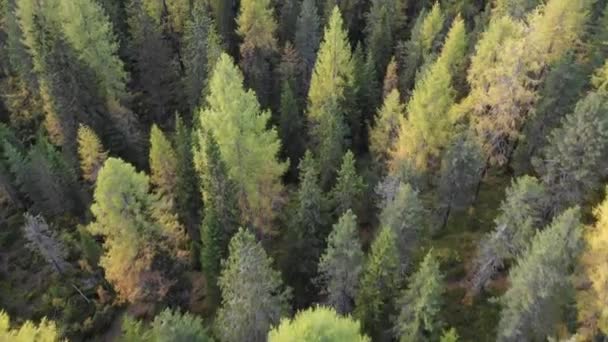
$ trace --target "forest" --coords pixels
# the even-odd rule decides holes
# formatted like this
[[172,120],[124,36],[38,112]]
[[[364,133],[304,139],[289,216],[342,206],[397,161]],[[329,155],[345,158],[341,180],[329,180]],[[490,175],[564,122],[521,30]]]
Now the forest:
[[353,341],[445,342],[468,341],[608,341],[608,0],[0,0],[0,341],[250,342]]

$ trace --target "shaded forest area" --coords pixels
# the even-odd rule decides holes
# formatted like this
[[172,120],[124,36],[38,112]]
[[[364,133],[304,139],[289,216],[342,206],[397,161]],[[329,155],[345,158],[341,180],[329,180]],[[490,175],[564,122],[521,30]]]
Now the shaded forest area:
[[603,0],[0,0],[0,341],[442,341],[605,341],[608,337],[608,203],[604,185],[608,177],[608,3]]

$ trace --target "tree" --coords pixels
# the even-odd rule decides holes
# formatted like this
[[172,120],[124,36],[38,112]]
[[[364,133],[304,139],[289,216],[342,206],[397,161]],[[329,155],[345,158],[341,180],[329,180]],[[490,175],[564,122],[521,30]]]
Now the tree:
[[342,164],[338,172],[336,184],[332,190],[331,195],[336,215],[340,216],[350,209],[356,211],[359,207],[365,188],[365,184],[361,176],[357,174],[354,155],[351,151],[347,151],[342,160]]
[[39,215],[35,216],[27,213],[24,216],[26,222],[23,227],[24,235],[29,242],[28,247],[33,251],[40,254],[45,260],[49,264],[53,267],[55,271],[61,274],[70,269],[70,265],[67,261],[67,250],[64,244],[58,238],[56,233],[51,230],[43,217]]
[[495,220],[495,228],[480,244],[478,254],[475,261],[475,274],[471,281],[469,295],[476,295],[490,278],[494,275],[506,260],[513,260],[521,255],[525,251],[536,231],[544,226],[547,204],[547,195],[546,188],[535,178],[528,176],[523,176],[513,180],[506,192],[505,200],[501,203],[498,215]]
[[209,16],[207,8],[197,1],[194,6],[192,16],[186,21],[181,53],[185,69],[184,82],[187,94],[186,97],[188,101],[190,111],[193,112],[200,106],[206,97],[208,89],[208,81],[214,66],[222,51],[221,40],[215,28],[215,23]]
[[281,42],[285,42],[294,41],[296,28],[296,24],[300,10],[301,5],[299,1],[295,0],[285,0],[279,7],[278,34]]
[[315,2],[315,0],[303,0],[300,13],[297,19],[294,43],[297,50],[303,61],[305,69],[304,82],[306,91],[308,91],[308,86],[310,82],[310,78],[314,68],[320,41],[320,20]]
[[364,257],[357,234],[356,216],[350,210],[345,213],[333,227],[327,241],[327,247],[320,259],[318,268],[319,274],[319,281],[322,288],[322,293],[327,296],[326,303],[334,308],[339,314],[348,314],[354,309],[354,303],[359,287],[359,277],[362,270]]
[[389,328],[387,324],[390,318],[395,312],[394,298],[398,295],[398,290],[400,285],[399,258],[399,253],[396,243],[397,238],[395,232],[389,227],[383,227],[373,242],[368,257],[363,273],[361,277],[360,286],[356,300],[355,317],[361,320],[364,330],[370,333],[373,338],[379,338],[384,335],[386,330]]
[[329,22],[335,8],[338,8],[343,14],[345,25],[347,32],[355,33],[359,31],[359,28],[364,26],[363,13],[364,2],[360,0],[325,0],[323,10],[325,22]]
[[[177,248],[181,232],[172,224],[163,219],[156,199],[150,193],[148,176],[143,173],[138,173],[133,166],[115,158],[109,158],[99,172],[91,211],[96,219],[87,226],[90,233],[105,237],[104,248],[105,252],[100,261],[100,265],[104,268],[106,278],[113,284],[121,299],[131,302],[153,302],[161,300],[166,296],[173,284],[172,279],[177,275],[171,273],[179,271],[177,262]],[[164,262],[160,263],[160,257]]]
[[[215,67],[210,82],[210,94],[207,98],[208,106],[199,112],[200,127],[207,128],[217,141],[221,154],[231,178],[237,185],[240,206],[245,219],[260,228],[268,229],[274,215],[273,205],[277,202],[283,188],[280,179],[288,167],[288,162],[279,162],[277,158],[281,145],[275,128],[268,129],[267,124],[271,114],[267,111],[262,111],[254,93],[243,88],[243,76],[228,55],[222,54]],[[199,144],[202,139],[202,132],[199,128]]]
[[150,153],[149,157],[150,173],[150,180],[156,191],[160,196],[171,202],[171,206],[174,206],[176,197],[180,195],[175,193],[178,181],[177,168],[177,158],[176,153],[170,141],[155,123],[152,127],[150,135]]
[[571,269],[582,246],[581,234],[580,209],[576,207],[567,210],[555,218],[549,227],[535,235],[527,252],[519,258],[516,265],[510,272],[511,286],[501,298],[502,307],[498,329],[497,341],[513,341],[543,339],[552,334],[556,323],[560,320],[564,306],[564,293],[572,286],[570,278]]
[[10,318],[6,312],[0,310],[0,339],[8,341],[21,342],[55,342],[60,341],[60,335],[57,329],[56,325],[53,321],[49,321],[44,317],[38,325],[37,325],[30,321],[26,321],[17,329],[11,329]]
[[425,224],[424,220],[426,213],[422,203],[418,196],[417,191],[413,190],[409,184],[399,183],[394,197],[386,200],[381,205],[381,212],[379,218],[381,227],[387,227],[393,231],[398,252],[399,258],[399,270],[402,275],[406,273],[407,268],[410,264],[412,255],[420,240],[424,231]]
[[240,47],[241,57],[241,67],[245,76],[246,85],[254,90],[263,108],[267,108],[271,103],[270,99],[272,92],[272,71],[271,60],[272,56],[276,51],[277,44],[275,35],[278,25],[274,18],[273,7],[270,0],[244,0],[240,2],[240,10],[237,20],[237,32],[243,41]]
[[256,242],[254,236],[249,232],[241,228],[230,240],[229,257],[223,263],[223,267],[219,281],[222,297],[222,305],[217,314],[216,327],[218,335],[223,341],[265,341],[270,327],[278,323],[282,314],[286,313],[290,292],[283,288],[280,273],[272,269],[272,261],[267,255],[260,243]]
[[361,334],[358,322],[349,317],[341,317],[334,309],[318,306],[298,313],[294,319],[282,319],[280,325],[269,332],[268,337],[268,342],[281,341],[307,341],[320,340],[330,342],[350,341],[357,342],[364,342],[370,340],[366,336]]
[[384,71],[392,55],[394,41],[399,35],[405,13],[404,3],[400,0],[372,0],[369,11],[366,16],[366,25],[364,30],[366,35],[366,44],[368,51],[373,51],[373,63],[376,70],[380,72]]
[[80,165],[83,178],[92,184],[96,181],[98,172],[107,158],[108,153],[104,149],[103,145],[93,130],[87,126],[80,124],[78,131],[78,152],[80,159]]
[[149,326],[143,326],[141,322],[127,316],[123,320],[122,324],[123,336],[124,341],[151,342],[170,342],[168,341],[183,342],[193,341],[202,342],[211,342],[213,341],[200,318],[189,313],[182,313],[178,311],[173,311],[167,308],[155,316]]
[[440,265],[432,250],[427,253],[418,270],[411,277],[408,286],[399,301],[400,311],[395,328],[397,335],[401,342],[417,341],[425,339],[439,336],[443,324],[438,316],[442,305],[442,295],[444,290],[443,279],[440,269]]
[[535,168],[550,191],[553,203],[552,207],[555,212],[580,202],[589,193],[596,189],[604,173],[603,169],[607,150],[606,140],[608,133],[608,103],[604,94],[591,92],[584,98],[578,102],[574,111],[562,120],[561,126],[552,131],[541,157],[533,161]]
[[400,92],[396,89],[392,89],[388,95],[384,98],[384,103],[377,113],[374,126],[370,130],[370,150],[376,162],[382,170],[386,169],[386,163],[389,161],[390,153],[393,149],[398,136],[400,122],[404,117],[405,109],[400,100]]
[[398,67],[395,57],[393,56],[390,60],[387,66],[383,82],[383,92],[382,96],[385,100],[394,89],[398,89],[399,85],[399,81],[398,74],[399,74]]
[[440,173],[439,190],[438,194],[441,208],[443,212],[442,229],[446,226],[452,210],[460,211],[468,207],[474,199],[476,186],[478,185],[484,165],[483,153],[472,132],[466,132],[455,137],[443,156]]
[[308,105],[307,116],[310,124],[315,152],[318,156],[323,181],[325,185],[331,174],[331,170],[336,168],[340,158],[344,152],[347,120],[349,114],[344,104],[349,102],[346,97],[354,83],[354,66],[351,53],[351,49],[346,32],[343,28],[343,21],[339,10],[335,8],[325,30],[323,41],[320,46],[311,81],[308,97]]
[[503,16],[510,16],[516,19],[525,19],[525,16],[532,10],[537,7],[541,3],[537,0],[497,0],[495,5],[493,9],[493,14],[498,17]]
[[444,330],[444,332],[440,339],[440,342],[458,342],[459,338],[459,336],[457,332],[454,328],[450,328],[449,330]]

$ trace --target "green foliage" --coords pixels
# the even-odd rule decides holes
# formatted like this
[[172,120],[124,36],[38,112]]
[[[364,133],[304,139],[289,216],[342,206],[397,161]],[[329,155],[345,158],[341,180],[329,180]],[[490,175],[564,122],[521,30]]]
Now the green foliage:
[[440,265],[432,250],[427,253],[417,272],[412,275],[409,282],[408,287],[399,301],[400,310],[395,329],[401,342],[418,341],[427,338],[433,339],[439,336],[442,323],[438,315],[442,305],[442,295],[444,290],[443,277],[439,269]]
[[248,340],[249,341],[265,341],[271,326],[278,324],[281,316],[287,312],[287,302],[290,296],[290,292],[284,288],[281,279],[280,273],[272,268],[272,259],[268,257],[261,244],[255,241],[255,236],[241,227],[238,232],[233,236],[230,242],[228,259],[223,262],[223,267],[219,282],[222,295],[222,305],[217,314],[216,325],[217,334],[222,341],[233,342]]
[[349,317],[343,317],[339,315],[332,309],[319,306],[314,308],[310,308],[297,314],[294,319],[282,319],[279,326],[269,332],[268,339],[269,342],[309,341],[318,341],[337,342],[346,341],[361,342],[370,341],[367,337],[361,334],[358,322]]
[[54,322],[46,320],[44,317],[41,322],[37,325],[30,321],[23,323],[19,329],[11,329],[9,316],[4,311],[0,311],[0,339],[5,341],[24,342],[53,342],[60,341],[60,335]]
[[203,342],[211,342],[213,341],[203,324],[202,320],[198,317],[188,313],[183,313],[166,309],[154,317],[154,319],[149,326],[145,326],[139,321],[135,320],[128,316],[123,319],[122,328],[123,333],[122,338],[124,341],[151,342],[186,342],[190,341]]
[[361,277],[360,287],[356,299],[355,317],[361,320],[363,328],[374,338],[380,338],[384,334],[388,327],[389,317],[395,314],[395,307],[394,298],[397,297],[401,280],[399,262],[399,251],[396,243],[397,239],[396,233],[389,227],[383,227],[373,242],[368,257],[364,270]]
[[309,83],[312,71],[314,67],[317,55],[316,54],[320,41],[320,20],[315,2],[315,0],[303,0],[300,13],[297,19],[294,43],[297,50],[303,61],[306,72],[306,84]]
[[174,193],[178,181],[177,168],[177,159],[175,150],[163,132],[154,124],[151,129],[150,138],[150,153],[149,157],[150,173],[150,183],[155,186],[157,193],[162,196],[173,202],[177,194]]
[[327,295],[327,304],[333,307],[339,314],[347,314],[351,312],[354,306],[354,302],[359,288],[359,279],[363,266],[364,257],[357,234],[357,228],[356,217],[349,209],[333,227],[327,241],[327,248],[321,257],[318,268],[319,272],[319,280],[321,284],[323,294]]
[[276,46],[275,32],[277,28],[277,23],[274,18],[273,10],[270,0],[245,0],[240,2],[240,10],[238,18],[236,20],[238,26],[237,31],[240,36],[243,40],[241,50],[254,48],[267,49],[273,50]]
[[493,14],[498,17],[503,16],[510,16],[516,19],[524,19],[527,14],[541,3],[537,0],[497,0],[493,10]]
[[303,134],[304,124],[297,96],[295,92],[295,83],[285,80],[282,84],[279,113],[279,134],[283,143],[284,153],[291,161],[299,160],[303,154],[304,140]]
[[454,328],[450,328],[449,330],[445,330],[443,334],[440,339],[440,342],[458,342],[459,338],[459,336],[457,332]]
[[374,159],[380,168],[385,168],[390,156],[390,153],[394,148],[395,143],[398,137],[399,127],[401,121],[404,117],[405,109],[400,100],[400,92],[396,89],[392,89],[389,94],[385,97],[383,104],[376,115],[375,124],[370,133],[370,150],[374,156]]
[[498,328],[497,341],[510,341],[543,339],[555,332],[555,325],[563,317],[564,301],[567,297],[563,294],[572,286],[570,278],[571,267],[576,260],[582,244],[581,233],[580,212],[579,208],[571,208],[555,218],[550,226],[536,235],[526,253],[518,259],[516,266],[510,271],[511,286],[501,299],[503,307]]
[[393,46],[403,22],[403,17],[406,13],[401,0],[372,0],[367,18],[367,22],[365,28],[367,50],[373,52],[374,59],[373,62],[375,69],[379,72],[384,71],[391,57]]
[[[208,106],[199,112],[200,126],[210,130],[217,142],[230,177],[237,185],[239,200],[245,219],[262,229],[270,230],[270,224],[275,213],[273,206],[282,190],[280,179],[288,167],[288,162],[279,162],[277,158],[281,145],[276,130],[267,128],[270,112],[261,110],[254,93],[243,88],[243,76],[228,55],[222,54],[215,67],[210,83],[210,94],[207,98]],[[199,129],[199,143],[203,140]]]
[[93,130],[87,126],[83,125],[80,125],[78,131],[78,152],[80,159],[80,166],[83,178],[87,181],[93,183],[96,181],[98,172],[107,158],[107,153],[99,139]]
[[343,157],[341,166],[338,172],[336,184],[335,185],[331,192],[331,197],[335,210],[335,215],[340,216],[350,209],[355,211],[358,210],[366,187],[362,177],[358,175],[355,163],[355,157],[351,151],[347,151]]

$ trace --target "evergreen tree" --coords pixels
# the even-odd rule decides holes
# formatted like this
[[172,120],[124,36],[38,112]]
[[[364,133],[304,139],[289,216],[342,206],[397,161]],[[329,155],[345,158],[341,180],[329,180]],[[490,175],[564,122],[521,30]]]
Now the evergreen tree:
[[311,76],[314,68],[320,41],[320,19],[318,15],[318,11],[314,0],[303,0],[300,13],[297,19],[294,43],[297,50],[302,59],[305,69],[304,79],[305,89],[307,91]]
[[380,72],[385,70],[393,53],[394,41],[398,36],[401,27],[403,23],[402,19],[405,14],[405,10],[403,2],[399,0],[372,0],[369,11],[366,17],[367,22],[365,27],[366,41],[366,46],[369,51],[373,51],[373,63],[376,70]]
[[160,196],[171,202],[172,207],[178,194],[175,193],[178,181],[177,168],[177,158],[176,153],[170,141],[155,123],[152,127],[150,135],[150,153],[149,157],[150,173],[150,180],[156,191]]
[[[222,54],[215,67],[210,82],[210,94],[207,98],[208,106],[199,112],[200,127],[208,128],[217,141],[222,156],[231,179],[236,183],[239,195],[239,203],[246,219],[262,229],[269,229],[275,212],[273,206],[277,201],[282,189],[280,178],[288,167],[288,163],[276,161],[281,145],[275,128],[268,129],[267,124],[271,114],[267,111],[262,111],[254,93],[243,88],[243,76],[228,55]],[[199,129],[199,144],[202,137]]]
[[581,248],[581,233],[580,212],[579,208],[571,208],[555,218],[550,226],[537,234],[532,241],[530,247],[524,255],[519,258],[517,263],[510,273],[511,286],[501,299],[502,308],[497,337],[497,341],[514,341],[544,339],[555,332],[555,324],[560,321],[564,307],[565,292],[571,288],[570,272],[573,265]]
[[359,279],[363,266],[363,261],[364,257],[357,234],[356,216],[350,210],[345,213],[333,227],[327,241],[327,247],[319,262],[319,279],[322,289],[322,293],[327,296],[327,304],[333,307],[339,314],[348,314],[354,309],[354,303],[359,287]]
[[360,27],[364,27],[363,14],[364,1],[358,0],[325,0],[320,3],[324,3],[324,16],[325,22],[329,22],[335,8],[338,8],[343,15],[345,26],[348,32],[354,34],[360,30]]
[[395,314],[394,298],[398,295],[398,290],[400,285],[399,258],[399,252],[396,243],[397,238],[395,232],[389,227],[383,227],[373,242],[368,257],[364,270],[361,277],[360,286],[356,301],[355,317],[361,320],[363,328],[374,338],[381,338],[389,327],[387,324],[391,316]]
[[146,341],[155,342],[166,342],[170,341],[183,342],[191,341],[204,342],[209,342],[213,341],[200,318],[189,313],[181,313],[167,308],[155,316],[149,326],[143,326],[141,322],[127,316],[123,319],[122,326],[123,333],[122,338],[126,341],[133,341],[142,342]]
[[361,334],[358,322],[349,317],[343,317],[338,314],[332,309],[319,306],[300,312],[291,320],[287,318],[281,320],[280,325],[269,332],[268,339],[269,342],[287,341],[316,341],[320,340],[330,342],[352,341],[353,342],[366,342],[370,339]]
[[278,25],[278,35],[281,42],[293,42],[295,37],[296,25],[300,11],[300,1],[296,0],[285,0],[280,4],[278,18],[279,16]]
[[225,44],[228,51],[234,51],[235,43],[236,39],[235,34],[235,13],[234,2],[222,0],[209,0],[209,2],[218,30],[221,40]]
[[404,275],[411,262],[412,255],[420,240],[424,231],[424,226],[425,210],[420,199],[418,197],[418,193],[408,184],[400,183],[392,199],[388,199],[381,205],[380,222],[380,226],[390,228],[393,232],[396,239],[395,242],[399,256],[399,271]]
[[552,131],[541,157],[533,162],[538,173],[551,192],[554,211],[558,211],[581,202],[587,194],[597,189],[604,172],[607,149],[606,141],[608,132],[608,103],[604,94],[592,92],[578,102],[574,111],[563,119],[561,126]]
[[290,296],[289,291],[283,288],[280,273],[272,269],[272,260],[267,255],[260,243],[256,243],[254,235],[242,228],[231,238],[228,259],[224,262],[219,282],[222,295],[222,305],[218,312],[216,322],[216,329],[219,337],[224,341],[265,341],[271,326],[279,323],[279,319],[287,310],[287,302]]
[[[157,200],[150,194],[148,175],[136,172],[134,167],[117,158],[109,158],[99,172],[94,195],[95,199],[91,210],[96,220],[88,225],[88,230],[95,235],[102,235],[105,239],[104,246],[105,252],[100,261],[100,265],[104,268],[106,278],[113,284],[121,299],[131,302],[155,302],[163,299],[171,288],[179,265],[170,260],[176,260],[176,252],[180,232],[160,215]],[[160,257],[164,262],[160,263]]]
[[404,119],[405,108],[400,101],[400,94],[397,89],[393,89],[386,97],[383,105],[379,110],[376,116],[374,127],[370,129],[370,149],[375,161],[382,170],[386,169],[387,163],[390,157],[390,153],[394,148],[395,143],[398,137],[398,133],[400,121]]
[[331,195],[335,209],[335,213],[338,217],[340,216],[350,209],[356,211],[359,207],[366,187],[362,177],[357,174],[354,155],[351,151],[347,151],[342,160],[342,164],[338,172],[336,184],[332,190]]
[[44,317],[38,325],[37,325],[30,321],[26,321],[17,329],[11,329],[10,318],[6,312],[2,310],[0,313],[0,339],[7,341],[22,342],[56,342],[60,341],[60,334],[54,321],[49,321]]
[[442,295],[444,290],[443,279],[440,269],[440,264],[432,250],[427,253],[418,270],[411,277],[408,286],[399,301],[400,310],[395,329],[397,336],[401,342],[417,341],[421,340],[437,338],[441,332],[442,324],[441,320],[438,316],[442,305]]
[[482,170],[484,166],[483,154],[480,147],[471,132],[466,132],[455,137],[453,141],[443,156],[440,173],[439,190],[438,194],[443,217],[442,229],[446,226],[452,210],[456,211],[460,211],[467,208],[473,202],[475,195],[475,189],[480,180]]
[[98,172],[107,158],[107,153],[99,139],[93,130],[87,126],[83,125],[80,125],[78,131],[78,151],[80,159],[80,165],[83,178],[92,184],[96,181]]
[[335,8],[325,31],[323,41],[320,47],[312,76],[308,99],[307,117],[311,125],[311,133],[315,150],[319,160],[324,185],[331,177],[332,170],[336,168],[344,151],[346,131],[346,124],[349,114],[344,104],[349,102],[346,97],[354,83],[354,66],[351,54],[351,49],[346,32],[343,28],[343,21],[339,10]]

